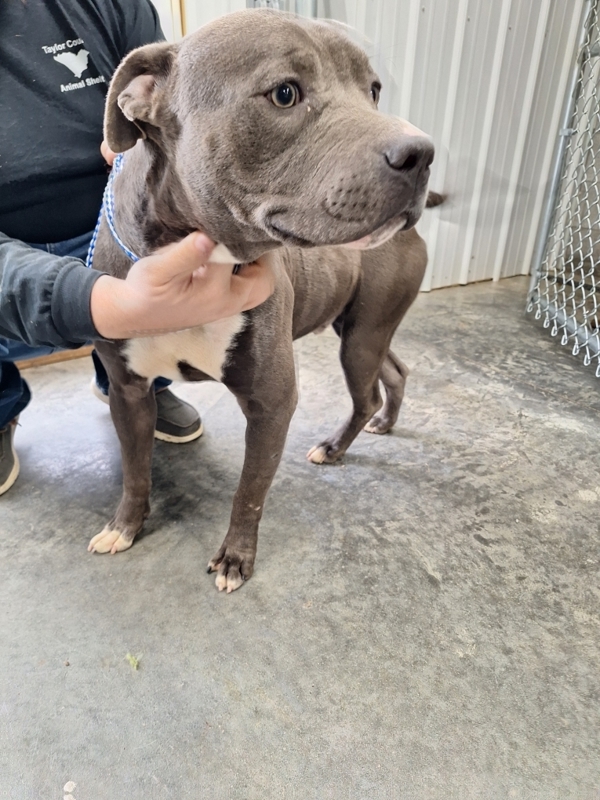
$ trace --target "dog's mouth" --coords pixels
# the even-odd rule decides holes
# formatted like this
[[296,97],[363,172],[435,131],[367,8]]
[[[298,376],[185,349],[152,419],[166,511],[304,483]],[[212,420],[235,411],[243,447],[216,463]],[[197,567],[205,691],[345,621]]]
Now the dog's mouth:
[[373,232],[357,240],[342,244],[342,246],[349,249],[356,249],[360,250],[377,248],[382,245],[394,236],[398,232],[413,227],[416,222],[409,213],[403,213],[389,220]]
[[337,246],[359,250],[376,248],[383,244],[401,230],[407,230],[415,225],[418,220],[419,215],[406,211],[393,217],[374,231],[358,239],[347,242],[340,241],[324,242],[318,242],[298,235],[274,221],[273,216],[265,222],[272,236],[286,246],[306,247]]
[[315,242],[297,235],[270,219],[271,220],[266,221],[266,225],[272,236],[283,244],[291,246],[304,247],[313,247],[318,246]]

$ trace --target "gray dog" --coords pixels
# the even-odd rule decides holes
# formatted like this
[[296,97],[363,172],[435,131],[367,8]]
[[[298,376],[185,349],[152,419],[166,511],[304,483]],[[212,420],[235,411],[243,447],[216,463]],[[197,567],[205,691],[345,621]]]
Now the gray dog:
[[[247,420],[245,460],[226,538],[209,565],[219,590],[233,591],[252,575],[264,502],[279,462],[297,397],[292,340],[332,323],[341,340],[341,362],[353,403],[352,415],[339,430],[308,452],[312,463],[334,462],[342,456],[362,428],[382,435],[396,423],[408,370],[389,349],[393,333],[418,292],[426,264],[426,246],[413,228],[425,205],[433,147],[428,137],[402,120],[384,116],[377,111],[380,84],[364,53],[335,25],[298,19],[278,12],[259,10],[234,13],[209,24],[177,44],[153,44],[131,52],[115,73],[107,99],[105,138],[115,152],[129,151],[114,184],[116,229],[129,248],[141,257],[200,228],[221,245],[219,251],[231,254],[231,262],[249,263],[261,256],[272,262],[276,276],[276,291],[265,304],[241,315],[183,332],[95,345],[110,377],[110,409],[122,447],[124,492],[116,514],[90,544],[89,550],[112,553],[129,548],[149,513],[150,471],[156,410],[151,380],[159,375],[180,380],[220,380],[234,393]],[[121,278],[131,264],[102,220],[94,265]],[[386,388],[383,409],[378,381]]]

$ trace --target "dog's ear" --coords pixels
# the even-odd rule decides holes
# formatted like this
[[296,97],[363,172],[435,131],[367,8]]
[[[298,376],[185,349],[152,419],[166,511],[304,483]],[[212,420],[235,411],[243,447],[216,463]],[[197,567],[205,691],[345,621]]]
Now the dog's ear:
[[160,125],[160,110],[164,86],[172,66],[177,46],[169,43],[159,43],[144,46],[133,51],[125,58],[116,71],[110,84],[106,102],[104,125],[104,138],[113,152],[123,152],[133,147],[139,138],[145,138],[144,123]]

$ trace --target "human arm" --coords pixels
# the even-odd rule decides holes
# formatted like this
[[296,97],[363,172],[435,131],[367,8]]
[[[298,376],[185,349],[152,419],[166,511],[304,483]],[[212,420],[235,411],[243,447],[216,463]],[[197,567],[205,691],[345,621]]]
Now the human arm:
[[232,264],[209,263],[214,244],[205,234],[194,232],[179,242],[160,249],[156,253],[133,264],[125,280],[106,276],[94,284],[91,295],[91,315],[101,338],[118,339],[154,335],[202,325],[249,310],[265,301],[274,290],[274,277],[269,265],[263,261],[244,265],[236,275],[232,273]]
[[95,270],[89,270],[76,258],[62,258],[32,248],[0,233],[0,335],[34,345],[75,348],[94,338],[117,339],[182,329],[199,325],[246,310],[266,300],[273,290],[274,282],[269,268],[263,265],[244,266],[238,275],[232,275],[231,265],[205,264],[214,245],[206,236],[195,232],[180,242],[141,260],[132,267],[125,281]]
[[59,257],[30,247],[22,242],[0,233],[0,335],[27,343],[32,346],[45,345],[56,347],[77,348],[97,335],[89,310],[90,297],[93,286],[102,274],[94,270],[88,270],[79,259],[72,257]]

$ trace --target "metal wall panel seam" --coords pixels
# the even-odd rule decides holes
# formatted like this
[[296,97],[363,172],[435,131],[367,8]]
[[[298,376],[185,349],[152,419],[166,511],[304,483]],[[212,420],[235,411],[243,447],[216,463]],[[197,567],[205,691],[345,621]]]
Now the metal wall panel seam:
[[539,173],[541,177],[538,188],[530,225],[530,231],[526,247],[523,256],[521,274],[525,275],[529,274],[538,232],[540,224],[543,205],[548,183],[548,178],[556,142],[555,134],[558,130],[559,122],[564,103],[564,97],[572,65],[572,55],[575,49],[579,27],[579,23],[585,0],[581,0],[574,8],[567,48],[565,52],[569,57],[565,58],[559,86],[557,87],[556,96],[549,133],[541,169]]
[[202,0],[202,2],[190,2],[190,0],[182,0],[183,18],[186,32],[189,33],[218,17],[230,12],[244,9],[247,7],[246,0]]
[[546,149],[553,132],[552,122],[557,100],[558,87],[564,68],[565,57],[569,57],[568,45],[573,16],[573,6],[568,7],[560,0],[552,0],[545,40],[534,98],[521,175],[521,180],[525,190],[517,193],[513,215],[512,226],[506,249],[502,277],[521,274],[523,270],[523,254],[532,231],[532,217],[539,188],[546,184],[547,174],[541,173]]
[[482,136],[482,145],[479,155],[473,195],[471,203],[461,269],[459,280],[459,284],[466,284],[468,280],[472,253],[472,249],[485,171],[491,137],[493,120],[501,73],[504,50],[508,28],[508,18],[511,10],[512,0],[504,0],[502,7],[490,81],[490,89],[486,106]]
[[[382,84],[382,90],[387,83],[387,75],[392,81],[391,72],[388,68],[384,53],[383,44],[384,35],[382,31],[383,19],[385,15],[385,10],[386,0],[379,0],[378,7],[376,13],[372,15],[372,20],[369,27],[373,30],[372,39],[372,54],[370,58],[370,62],[379,76]],[[394,43],[394,32],[392,28],[392,47]],[[368,30],[365,23],[365,32],[368,36]]]
[[[417,60],[417,71],[421,76],[419,82],[414,84],[418,87],[419,98],[418,111],[415,106],[413,89],[413,117],[420,128],[432,136],[434,143],[438,146],[438,133],[443,126],[443,112],[448,92],[449,66],[452,55],[453,33],[457,9],[447,4],[436,3],[431,6],[431,25],[423,26],[427,34],[426,48],[419,52]],[[438,163],[434,161],[434,166],[431,174],[433,182],[437,173]]]
[[426,130],[432,129],[426,120],[426,101],[427,93],[425,85],[425,81],[432,69],[432,60],[430,56],[433,12],[432,8],[436,5],[432,3],[427,8],[423,5],[420,10],[416,44],[415,59],[411,89],[410,116],[411,121],[415,121],[419,128]]
[[380,2],[378,12],[375,16],[375,30],[374,41],[379,42],[381,41],[382,20],[383,16],[382,10],[383,2]]
[[523,104],[527,78],[530,73],[531,59],[537,28],[541,0],[533,0],[530,4],[513,2],[508,22],[508,29],[504,52],[504,58],[491,139],[482,191],[482,201],[475,232],[473,252],[477,256],[471,260],[469,282],[492,278],[499,235],[509,184],[509,177],[515,159],[515,147],[520,121],[520,110]]
[[353,28],[358,29],[358,19],[357,0],[346,0],[345,4],[347,16],[347,24]]
[[451,155],[448,171],[448,184],[452,189],[455,200],[452,209],[452,225],[440,227],[440,246],[445,254],[445,264],[434,277],[433,286],[455,285],[459,283],[461,264],[470,206],[468,199],[472,196],[477,166],[476,156],[480,149],[481,135],[485,115],[484,110],[489,91],[489,64],[494,43],[497,39],[498,22],[501,12],[501,5],[483,4],[474,0],[470,0],[461,63],[461,71],[450,151]]
[[390,65],[386,64],[390,77],[393,82],[393,86],[390,86],[387,104],[388,110],[391,107],[394,100],[398,93],[398,84],[396,83],[394,74],[395,70],[394,66],[393,53],[395,53],[397,40],[398,40],[397,32],[398,28],[398,12],[401,4],[399,0],[394,3],[394,11],[391,29],[392,33],[391,42],[391,47],[392,59]]
[[[455,27],[449,79],[442,130],[439,144],[441,161],[436,173],[436,184],[442,193],[444,190],[450,151],[450,143],[453,126],[459,82],[461,60],[468,9],[469,0],[460,0]],[[441,209],[429,213],[434,214],[428,236],[428,250],[430,254],[429,261],[422,287],[422,291],[430,291],[432,287],[434,264],[436,258]]]
[[356,29],[361,31],[364,35],[368,27],[369,7],[368,9],[369,4],[368,0],[358,0],[353,4],[355,5]]
[[419,22],[420,0],[411,0],[409,8],[409,17],[407,27],[407,45],[405,53],[402,85],[400,101],[400,116],[405,119],[409,119],[414,71],[416,55],[416,49],[417,33]]
[[542,6],[539,17],[529,70],[517,136],[515,144],[513,163],[509,179],[509,185],[499,234],[493,273],[493,281],[500,279],[516,194],[530,120],[536,84],[538,77],[550,7],[550,0],[542,0]]
[[[435,3],[431,3],[426,13],[425,5],[421,7],[420,23],[423,27],[424,41],[424,46],[421,55],[421,62],[419,65],[419,58],[415,58],[415,63],[426,78],[426,71],[423,64],[423,58],[426,59],[425,65],[431,63],[431,59],[430,55],[432,49],[435,30]],[[422,100],[419,116],[422,120],[425,115],[425,109],[424,102]],[[437,102],[437,83],[433,98],[434,103]],[[427,92],[421,89],[421,97],[426,98]],[[414,108],[414,99],[412,104]]]
[[[430,184],[433,188],[438,186],[437,169],[440,157],[439,138],[444,122],[444,110],[448,93],[448,86],[455,26],[458,8],[458,3],[437,3],[431,5],[431,15],[433,19],[433,34],[425,52],[418,44],[416,67],[416,76],[420,77],[413,90],[412,120],[423,130],[432,136],[437,151],[431,174]],[[418,231],[426,243],[430,241],[429,232],[432,224],[439,214],[439,208],[423,214],[419,222]],[[418,112],[415,103],[415,90],[419,95]],[[431,267],[424,280],[430,281]]]

